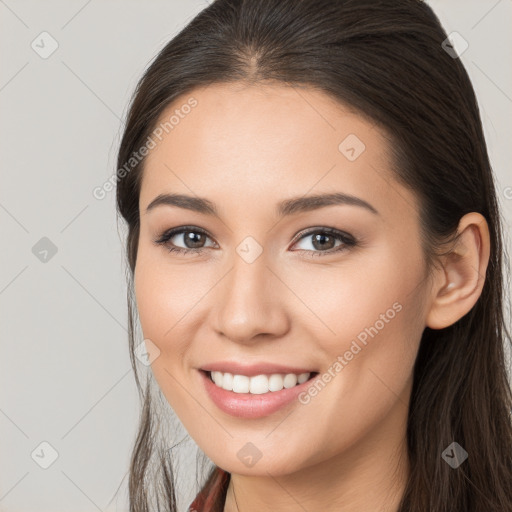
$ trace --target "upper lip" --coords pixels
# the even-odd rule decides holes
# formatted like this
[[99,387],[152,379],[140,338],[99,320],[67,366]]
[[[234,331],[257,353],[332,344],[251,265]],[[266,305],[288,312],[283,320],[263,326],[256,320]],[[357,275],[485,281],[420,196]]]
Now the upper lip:
[[222,361],[204,365],[199,369],[206,371],[219,371],[223,373],[228,373],[249,376],[254,376],[264,374],[287,374],[291,373],[299,375],[303,373],[314,373],[314,370],[303,367],[296,366],[292,367],[268,362],[255,363],[248,365],[232,361]]

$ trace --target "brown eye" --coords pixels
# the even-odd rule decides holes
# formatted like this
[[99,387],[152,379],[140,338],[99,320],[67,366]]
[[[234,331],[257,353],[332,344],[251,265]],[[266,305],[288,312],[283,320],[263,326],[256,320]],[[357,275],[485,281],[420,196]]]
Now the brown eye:
[[164,245],[170,252],[185,253],[197,253],[208,247],[205,244],[210,237],[200,228],[188,226],[178,228],[174,228],[163,233],[154,243],[158,245]]
[[312,245],[317,249],[329,249],[334,248],[336,240],[333,236],[327,234],[323,234],[314,234],[312,240]]
[[332,254],[339,251],[345,250],[358,244],[355,238],[348,234],[331,228],[321,228],[305,233],[303,233],[300,237],[299,241],[294,245],[307,241],[298,249],[308,253],[312,256],[321,256],[325,254]]
[[198,248],[202,247],[205,242],[206,237],[204,234],[192,231],[183,231],[183,240],[187,248]]

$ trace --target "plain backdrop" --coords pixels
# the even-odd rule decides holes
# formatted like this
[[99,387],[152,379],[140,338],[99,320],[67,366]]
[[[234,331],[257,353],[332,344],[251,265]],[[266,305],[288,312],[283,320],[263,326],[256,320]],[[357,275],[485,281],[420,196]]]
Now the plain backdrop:
[[[151,58],[208,3],[197,0],[104,1],[96,0],[0,0],[0,50],[1,164],[0,213],[2,252],[0,271],[1,356],[0,363],[0,510],[5,512],[126,511],[126,474],[140,408],[128,356],[125,273],[122,241],[117,229],[114,192],[97,201],[91,193],[115,171],[115,158],[128,101],[136,83]],[[470,45],[461,57],[476,89],[508,231],[512,214],[511,132],[512,112],[511,0],[438,0],[430,2],[448,32],[457,31]],[[181,511],[189,504],[196,490],[191,483],[180,491]],[[196,446],[190,441],[184,460],[192,460]]]

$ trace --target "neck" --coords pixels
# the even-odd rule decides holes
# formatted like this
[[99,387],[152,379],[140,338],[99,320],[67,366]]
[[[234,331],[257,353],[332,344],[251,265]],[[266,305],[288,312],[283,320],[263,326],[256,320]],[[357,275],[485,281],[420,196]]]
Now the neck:
[[397,512],[404,491],[409,471],[406,442],[407,414],[403,402],[398,401],[393,411],[379,424],[378,428],[351,446],[341,454],[290,474],[274,476],[267,472],[265,476],[249,476],[232,473],[226,497],[224,512],[295,512],[299,510],[321,510],[325,512],[360,512],[370,510],[374,511]]

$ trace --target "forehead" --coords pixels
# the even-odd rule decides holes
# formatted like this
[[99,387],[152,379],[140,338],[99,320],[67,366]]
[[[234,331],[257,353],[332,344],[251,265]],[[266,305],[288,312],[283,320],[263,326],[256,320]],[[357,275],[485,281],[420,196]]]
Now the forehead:
[[[234,197],[240,202],[246,200],[267,205],[269,201],[276,202],[284,196],[302,195],[308,192],[340,191],[362,197],[370,202],[385,202],[394,191],[387,189],[392,178],[388,136],[370,121],[319,90],[281,85],[250,86],[237,84],[213,84],[181,96],[165,109],[156,126],[162,133],[146,159],[142,183],[140,203],[145,206],[157,195],[163,192],[181,191],[224,200]],[[183,106],[196,104],[191,108]]]

